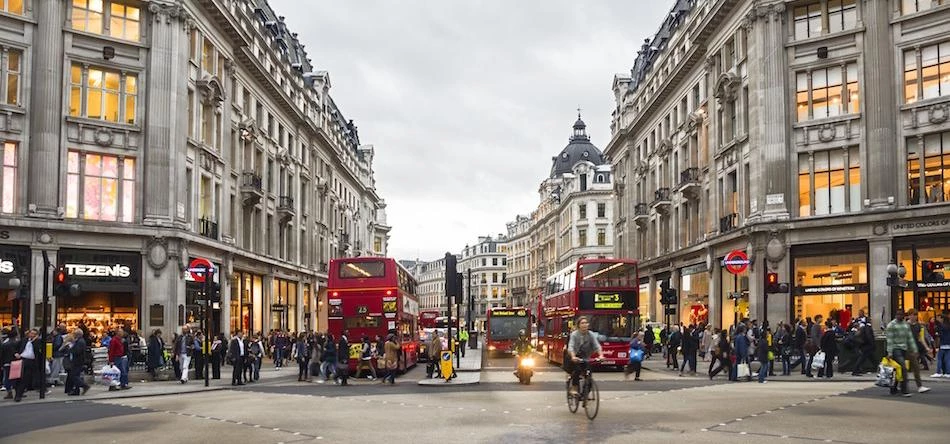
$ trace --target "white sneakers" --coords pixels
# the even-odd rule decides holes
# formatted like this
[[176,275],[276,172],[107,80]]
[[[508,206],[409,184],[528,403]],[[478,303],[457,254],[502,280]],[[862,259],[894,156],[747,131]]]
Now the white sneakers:
[[918,393],[926,393],[930,391],[931,389],[927,387],[922,386],[918,388]]
[[939,373],[935,373],[931,375],[930,376],[930,377],[935,378],[942,378],[946,376],[946,375]]

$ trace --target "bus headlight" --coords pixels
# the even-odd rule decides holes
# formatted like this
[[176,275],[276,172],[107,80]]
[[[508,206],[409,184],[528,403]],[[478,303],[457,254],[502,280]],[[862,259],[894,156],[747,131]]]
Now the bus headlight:
[[497,349],[496,348],[494,345],[490,345],[488,348],[489,351],[493,351]]

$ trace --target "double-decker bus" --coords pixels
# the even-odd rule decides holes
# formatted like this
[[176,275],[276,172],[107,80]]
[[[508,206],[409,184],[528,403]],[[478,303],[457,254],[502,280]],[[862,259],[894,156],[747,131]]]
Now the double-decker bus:
[[485,338],[484,345],[486,350],[490,353],[499,353],[511,351],[514,344],[514,340],[518,338],[519,332],[524,329],[527,334],[531,331],[530,318],[530,313],[525,307],[505,308],[499,307],[497,308],[488,308],[487,313]]
[[372,340],[378,335],[385,339],[388,333],[394,333],[401,346],[403,357],[400,361],[400,370],[404,371],[418,362],[419,344],[418,319],[419,311],[418,300],[415,294],[416,282],[409,272],[393,259],[382,257],[357,257],[359,258],[334,259],[329,263],[328,291],[328,332],[339,338],[345,331],[351,345],[349,366],[355,370],[360,352],[361,337],[365,335]]
[[590,318],[590,330],[596,334],[602,347],[600,366],[622,366],[627,364],[629,343],[639,328],[638,305],[639,288],[636,261],[619,259],[583,259],[574,264],[561,270],[547,279],[542,305],[542,331],[548,360],[562,365],[568,339],[580,315]]
[[441,310],[437,309],[426,309],[420,311],[418,323],[419,328],[425,329],[426,328],[435,328],[437,321],[441,314]]

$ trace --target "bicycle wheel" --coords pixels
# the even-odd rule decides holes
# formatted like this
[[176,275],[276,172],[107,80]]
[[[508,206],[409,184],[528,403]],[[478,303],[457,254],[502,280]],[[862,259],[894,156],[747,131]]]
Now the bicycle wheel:
[[570,393],[570,380],[568,380],[566,384],[567,402],[568,408],[571,413],[576,413],[578,409],[579,405],[579,397],[575,396]]
[[591,377],[589,380],[589,385],[585,391],[586,395],[586,400],[584,404],[585,413],[589,420],[593,420],[597,415],[599,411],[599,390],[595,381]]

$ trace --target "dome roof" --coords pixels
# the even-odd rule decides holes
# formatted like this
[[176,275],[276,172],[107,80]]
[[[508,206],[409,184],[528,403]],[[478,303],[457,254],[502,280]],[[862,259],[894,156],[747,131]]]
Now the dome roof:
[[586,132],[586,125],[578,114],[578,118],[573,127],[573,133],[567,146],[553,160],[550,177],[554,178],[566,173],[572,172],[575,165],[582,161],[587,161],[597,165],[601,165],[605,163],[602,152],[590,142],[590,139]]

